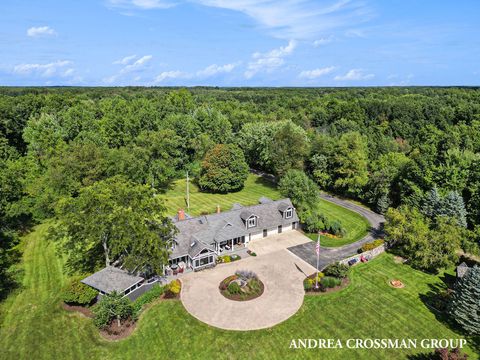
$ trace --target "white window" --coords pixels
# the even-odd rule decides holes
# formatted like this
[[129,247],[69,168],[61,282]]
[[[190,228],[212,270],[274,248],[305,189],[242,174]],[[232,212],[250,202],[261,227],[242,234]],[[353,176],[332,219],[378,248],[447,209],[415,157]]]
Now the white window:
[[247,228],[255,227],[256,225],[256,218],[257,217],[253,216],[247,219]]
[[287,219],[293,217],[293,210],[292,208],[288,208],[285,212],[285,218]]

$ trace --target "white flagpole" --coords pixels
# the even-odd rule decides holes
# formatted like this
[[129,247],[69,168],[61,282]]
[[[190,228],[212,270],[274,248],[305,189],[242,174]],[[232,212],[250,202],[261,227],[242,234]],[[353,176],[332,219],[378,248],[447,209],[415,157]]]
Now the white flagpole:
[[186,184],[187,198],[187,211],[189,212],[190,203],[189,192],[189,181],[188,170],[186,173],[187,180],[186,178],[187,182]]
[[317,268],[316,277],[316,282],[315,289],[318,289],[318,280],[319,266],[319,262],[320,244],[320,233],[319,231],[318,236],[316,248],[317,258],[317,263],[316,270]]

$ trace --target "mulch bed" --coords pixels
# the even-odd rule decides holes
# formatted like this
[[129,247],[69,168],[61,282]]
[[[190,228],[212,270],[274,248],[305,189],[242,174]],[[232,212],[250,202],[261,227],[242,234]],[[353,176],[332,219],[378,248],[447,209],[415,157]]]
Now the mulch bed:
[[119,328],[116,320],[112,321],[109,326],[99,331],[101,335],[105,339],[113,341],[122,339],[130,336],[136,327],[136,322],[130,319],[129,319],[121,323]]
[[335,292],[341,290],[349,285],[350,281],[348,277],[344,278],[343,277],[341,284],[332,288],[328,288],[324,290],[326,291],[318,291],[310,290],[305,292],[306,295],[323,295],[329,293]]
[[403,288],[405,287],[404,283],[403,283],[399,280],[393,279],[395,280],[390,280],[389,282],[390,286],[394,287],[395,288]]
[[230,300],[239,301],[247,301],[252,300],[261,296],[264,292],[264,284],[258,279],[257,279],[260,285],[260,291],[257,293],[248,295],[242,294],[230,294],[227,290],[223,290],[222,287],[222,283],[223,283],[228,279],[232,277],[228,277],[222,281],[219,286],[220,293],[226,298]]
[[81,306],[75,305],[71,305],[64,303],[62,303],[62,307],[66,310],[72,312],[78,312],[85,316],[86,317],[91,318],[95,317],[94,316],[91,310],[88,308]]

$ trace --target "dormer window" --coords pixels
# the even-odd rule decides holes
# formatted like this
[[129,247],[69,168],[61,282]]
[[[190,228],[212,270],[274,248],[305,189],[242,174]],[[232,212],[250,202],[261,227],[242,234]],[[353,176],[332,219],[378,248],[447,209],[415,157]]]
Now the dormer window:
[[288,208],[287,210],[286,208],[285,214],[285,218],[288,219],[293,217],[293,208]]
[[246,224],[247,222],[247,228],[251,228],[256,226],[256,217],[254,216],[250,216],[252,217],[248,218]]

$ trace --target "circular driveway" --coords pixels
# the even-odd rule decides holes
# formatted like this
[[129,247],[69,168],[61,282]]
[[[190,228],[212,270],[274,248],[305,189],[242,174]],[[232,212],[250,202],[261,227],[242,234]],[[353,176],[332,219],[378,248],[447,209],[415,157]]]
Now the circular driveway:
[[[195,273],[185,274],[182,278],[181,300],[186,310],[193,316],[199,320],[217,328],[242,331],[268,328],[286,320],[297,312],[302,305],[304,296],[303,279],[315,271],[313,267],[286,250],[281,250],[255,257],[251,257],[232,263],[219,265],[214,268]],[[227,299],[219,293],[219,283],[228,276],[234,274],[236,270],[250,270],[256,273],[265,286],[264,293],[258,298],[248,301],[236,301]]]

